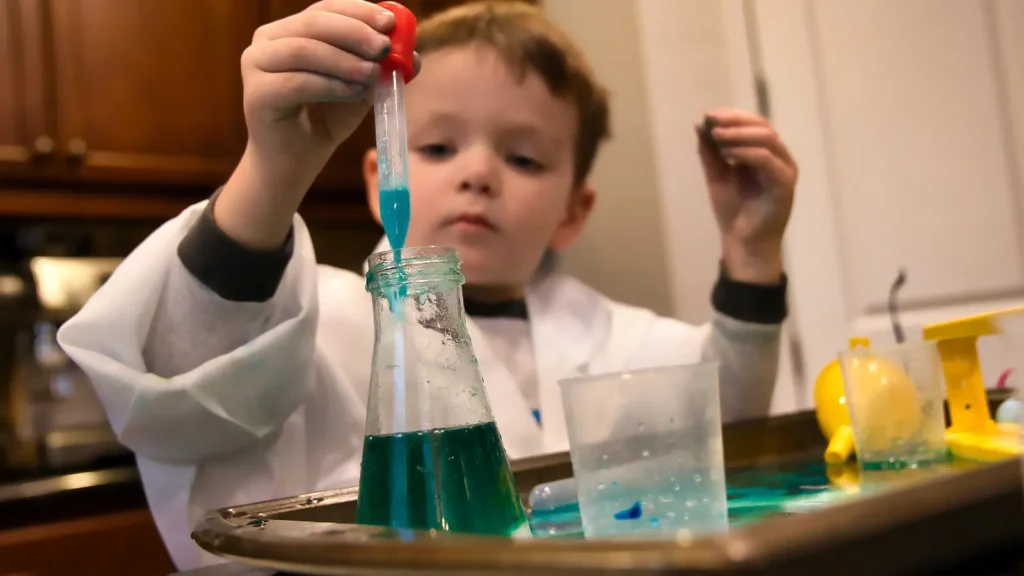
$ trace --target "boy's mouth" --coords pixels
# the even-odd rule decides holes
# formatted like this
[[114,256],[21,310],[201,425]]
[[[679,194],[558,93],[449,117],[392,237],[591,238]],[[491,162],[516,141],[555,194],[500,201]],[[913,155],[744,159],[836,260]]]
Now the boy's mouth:
[[486,230],[496,232],[498,231],[497,226],[485,217],[477,214],[461,214],[449,219],[445,224],[449,226],[471,230]]

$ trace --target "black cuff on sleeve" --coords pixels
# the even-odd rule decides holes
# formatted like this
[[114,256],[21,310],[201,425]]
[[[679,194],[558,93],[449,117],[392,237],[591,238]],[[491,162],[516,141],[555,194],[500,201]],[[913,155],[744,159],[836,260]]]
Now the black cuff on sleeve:
[[779,324],[786,318],[788,312],[786,298],[787,278],[784,273],[779,283],[775,285],[752,284],[735,281],[729,278],[723,265],[712,294],[712,304],[718,312],[740,321],[763,324]]
[[284,246],[275,251],[256,251],[241,245],[222,231],[213,218],[213,206],[217,197],[216,193],[200,217],[186,234],[178,246],[178,255],[183,265],[194,277],[221,297],[227,300],[241,302],[264,302],[273,297],[283,277],[294,250],[293,230],[290,230]]

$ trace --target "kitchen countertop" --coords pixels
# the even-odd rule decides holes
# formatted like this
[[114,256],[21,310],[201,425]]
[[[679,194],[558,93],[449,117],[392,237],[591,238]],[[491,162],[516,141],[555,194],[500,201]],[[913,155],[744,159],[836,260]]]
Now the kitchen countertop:
[[170,576],[290,576],[285,573],[278,572],[270,569],[249,566],[242,564],[229,562],[219,565],[176,573]]
[[9,529],[148,507],[133,456],[127,452],[122,455],[105,459],[94,464],[61,471],[49,471],[30,477],[0,481],[0,531]]

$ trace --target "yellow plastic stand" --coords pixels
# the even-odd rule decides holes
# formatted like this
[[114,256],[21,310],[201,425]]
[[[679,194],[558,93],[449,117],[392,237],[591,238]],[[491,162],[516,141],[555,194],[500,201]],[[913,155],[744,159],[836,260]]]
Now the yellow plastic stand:
[[1024,313],[1024,307],[1017,307],[930,325],[924,328],[923,335],[926,340],[936,341],[947,386],[947,395],[951,424],[946,434],[946,441],[954,455],[970,460],[992,461],[1019,456],[1024,452],[1018,424],[998,424],[993,420],[989,408],[977,348],[977,338],[1001,333],[996,319],[1011,315]]

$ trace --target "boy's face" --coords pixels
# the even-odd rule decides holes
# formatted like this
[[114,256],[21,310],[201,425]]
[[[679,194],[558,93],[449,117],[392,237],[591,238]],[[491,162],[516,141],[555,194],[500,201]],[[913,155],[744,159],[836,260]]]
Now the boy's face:
[[[521,81],[491,47],[473,45],[444,49],[424,56],[421,74],[408,86],[406,97],[410,171],[411,219],[406,246],[440,245],[456,247],[463,262],[462,269],[468,283],[479,286],[522,286],[533,276],[546,249],[564,250],[577,238],[593,204],[593,192],[586,188],[573,190],[574,147],[577,130],[577,112],[573,103],[554,97],[537,74],[530,72]],[[364,167],[372,210],[379,216],[375,152],[368,153]]]

